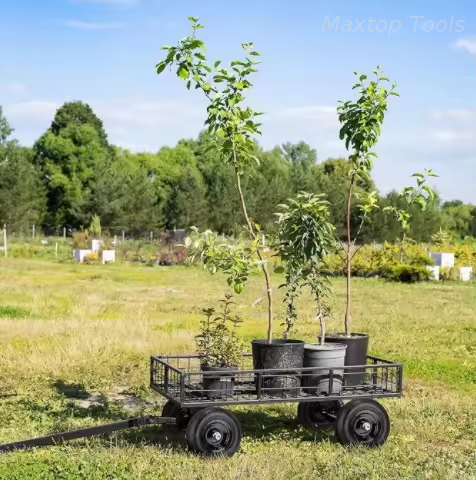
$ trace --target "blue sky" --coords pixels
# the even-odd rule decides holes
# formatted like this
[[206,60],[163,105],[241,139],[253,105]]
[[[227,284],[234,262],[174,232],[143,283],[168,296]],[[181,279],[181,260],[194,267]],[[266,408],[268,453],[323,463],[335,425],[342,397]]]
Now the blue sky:
[[476,203],[476,11],[470,0],[443,1],[433,0],[389,2],[369,0],[294,0],[243,0],[239,2],[179,0],[175,2],[155,0],[16,0],[0,7],[0,43],[3,47],[0,65],[0,102],[21,143],[31,144],[49,125],[56,109],[66,100],[79,99],[88,102],[103,120],[112,142],[134,150],[156,150],[164,145],[174,145],[179,138],[196,136],[203,122],[204,104],[197,92],[188,92],[173,74],[157,76],[154,67],[163,57],[162,44],[171,44],[189,33],[187,15],[199,16],[206,27],[202,34],[211,59],[231,60],[240,56],[240,42],[252,41],[262,56],[262,65],[254,80],[255,88],[249,98],[256,109],[265,111],[262,144],[268,148],[286,141],[306,141],[316,148],[320,159],[346,154],[338,136],[338,125],[335,110],[338,100],[352,97],[353,71],[368,72],[380,63],[388,76],[398,82],[401,98],[392,99],[380,143],[374,174],[378,187],[384,192],[407,184],[409,175],[426,167],[434,170],[441,176],[434,184],[444,199],[458,198]]

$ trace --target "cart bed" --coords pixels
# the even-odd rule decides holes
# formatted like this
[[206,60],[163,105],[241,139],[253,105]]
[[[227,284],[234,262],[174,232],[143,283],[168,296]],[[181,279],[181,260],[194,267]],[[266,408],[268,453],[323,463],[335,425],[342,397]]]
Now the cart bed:
[[[402,397],[403,364],[371,356],[367,356],[367,365],[359,366],[347,366],[344,373],[323,368],[329,376],[329,385],[334,385],[334,376],[340,375],[343,381],[343,389],[339,392],[307,393],[296,379],[300,379],[310,375],[315,375],[319,369],[312,367],[293,369],[273,369],[261,370],[253,369],[251,353],[243,353],[238,370],[226,370],[226,373],[234,375],[234,386],[232,392],[220,398],[207,398],[203,385],[204,376],[218,376],[221,372],[204,372],[200,370],[201,357],[197,354],[190,354],[159,356],[152,356],[150,366],[150,385],[152,389],[183,407],[193,408],[211,405],[218,406],[294,402],[311,402],[331,400],[347,400],[359,398]],[[280,388],[271,388],[266,386],[271,378],[280,378]],[[359,375],[363,380],[356,385],[352,385],[351,378]]]

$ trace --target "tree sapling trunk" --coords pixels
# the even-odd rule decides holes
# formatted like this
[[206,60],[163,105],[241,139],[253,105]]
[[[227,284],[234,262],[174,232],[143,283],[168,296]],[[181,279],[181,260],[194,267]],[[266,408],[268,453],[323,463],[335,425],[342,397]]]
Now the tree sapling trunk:
[[347,243],[346,256],[346,265],[347,269],[346,282],[346,301],[345,324],[345,332],[348,337],[351,333],[350,327],[351,319],[350,313],[351,307],[351,263],[352,259],[351,250],[351,232],[350,228],[351,206],[352,195],[354,183],[354,177],[352,177],[350,182],[347,201],[346,222]]

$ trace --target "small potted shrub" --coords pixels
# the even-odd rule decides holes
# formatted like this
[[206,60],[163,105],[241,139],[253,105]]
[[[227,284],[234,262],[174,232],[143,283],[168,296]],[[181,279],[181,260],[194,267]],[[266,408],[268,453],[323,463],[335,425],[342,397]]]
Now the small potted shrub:
[[231,311],[233,303],[230,295],[225,295],[225,299],[220,301],[223,305],[223,312],[216,313],[215,308],[209,308],[202,311],[205,317],[200,324],[200,334],[196,336],[197,351],[201,358],[201,371],[206,372],[218,372],[213,375],[203,375],[203,394],[209,398],[221,398],[233,395],[234,379],[233,374],[225,372],[228,370],[232,371],[238,369],[243,347],[242,343],[237,334],[237,328],[242,320],[237,316],[232,316]]
[[315,301],[316,309],[316,319],[320,325],[320,342],[316,344],[305,344],[303,367],[317,367],[314,372],[302,376],[302,383],[306,391],[313,393],[328,393],[330,389],[328,368],[334,369],[334,379],[331,392],[338,394],[341,390],[346,345],[337,343],[325,343],[326,318],[331,314],[329,300],[331,293],[331,286],[327,272],[322,267],[325,257],[336,250],[334,227],[330,222],[329,204],[321,195],[302,193],[285,205],[280,205],[277,222],[277,253],[286,266],[286,299],[288,303],[286,337],[292,327],[297,316],[294,302],[301,286],[308,286]]
[[[343,332],[328,334],[326,341],[347,344],[345,365],[365,365],[367,360],[369,337],[367,333],[356,333],[351,330],[351,282],[352,260],[356,252],[355,244],[365,221],[369,220],[373,211],[378,208],[377,192],[369,192],[364,200],[360,198],[355,188],[358,182],[369,180],[374,158],[378,156],[372,149],[378,141],[387,109],[389,96],[400,96],[395,90],[395,82],[388,90],[384,85],[389,81],[378,66],[373,72],[375,80],[367,82],[367,75],[358,75],[358,80],[352,88],[357,91],[359,96],[356,101],[339,102],[338,117],[341,123],[340,138],[345,141],[346,148],[352,152],[349,158],[349,183],[346,206],[346,242],[341,244],[345,259],[346,275],[346,307]],[[403,190],[402,195],[409,205],[415,204],[424,209],[428,198],[433,197],[433,191],[425,183],[424,174],[414,174],[417,179],[418,188],[408,187]],[[360,202],[359,209],[360,224],[353,240],[351,229],[351,207],[354,197]],[[411,217],[407,210],[398,210],[391,207],[386,209],[392,212],[404,227]],[[364,377],[364,369],[359,373],[354,368],[347,378],[348,384],[360,384]],[[428,176],[435,176],[431,170],[427,170]]]
[[[244,192],[242,186],[242,178],[250,173],[250,165],[259,163],[253,135],[261,134],[260,125],[255,118],[261,114],[248,106],[244,108],[245,93],[253,86],[249,79],[251,74],[257,72],[256,66],[259,62],[255,60],[260,54],[253,49],[253,43],[242,43],[246,55],[244,59],[231,62],[229,68],[223,68],[219,60],[209,65],[205,53],[205,45],[196,35],[197,31],[203,28],[196,18],[188,17],[192,24],[193,35],[180,40],[176,46],[163,46],[167,57],[155,66],[159,75],[168,67],[175,69],[177,76],[185,82],[189,90],[192,86],[203,94],[208,103],[205,124],[209,132],[216,141],[208,147],[217,149],[223,162],[232,166],[235,176],[235,184],[245,225],[244,232],[246,243],[240,246],[218,245],[216,237],[210,232],[199,232],[195,229],[192,241],[188,239],[186,246],[193,247],[192,258],[199,253],[209,271],[213,274],[219,271],[227,272],[229,285],[239,294],[243,291],[249,273],[258,267],[264,275],[267,306],[268,329],[266,339],[258,339],[251,341],[254,369],[283,368],[302,368],[304,341],[298,340],[273,338],[273,292],[268,265],[268,253],[262,241],[264,235],[259,225],[250,218]],[[202,251],[198,253],[199,247],[203,247]]]

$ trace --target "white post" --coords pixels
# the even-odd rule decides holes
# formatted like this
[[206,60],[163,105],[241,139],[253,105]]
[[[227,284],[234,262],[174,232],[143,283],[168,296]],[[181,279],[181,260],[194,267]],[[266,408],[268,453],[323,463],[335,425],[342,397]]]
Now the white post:
[[7,257],[8,255],[7,237],[7,232],[6,225],[4,225],[3,234],[4,252],[4,256]]
[[32,237],[34,240],[35,236],[35,225],[33,225],[32,228]]
[[126,242],[125,241],[125,233],[123,229],[122,234],[122,243]]
[[59,257],[58,256],[58,242],[56,242],[55,247],[55,258]]
[[63,230],[63,239],[66,240],[66,227],[64,227]]
[[262,243],[264,247],[265,245],[265,236],[263,233],[262,238]]
[[152,242],[153,238],[153,232],[150,232],[150,239]]

